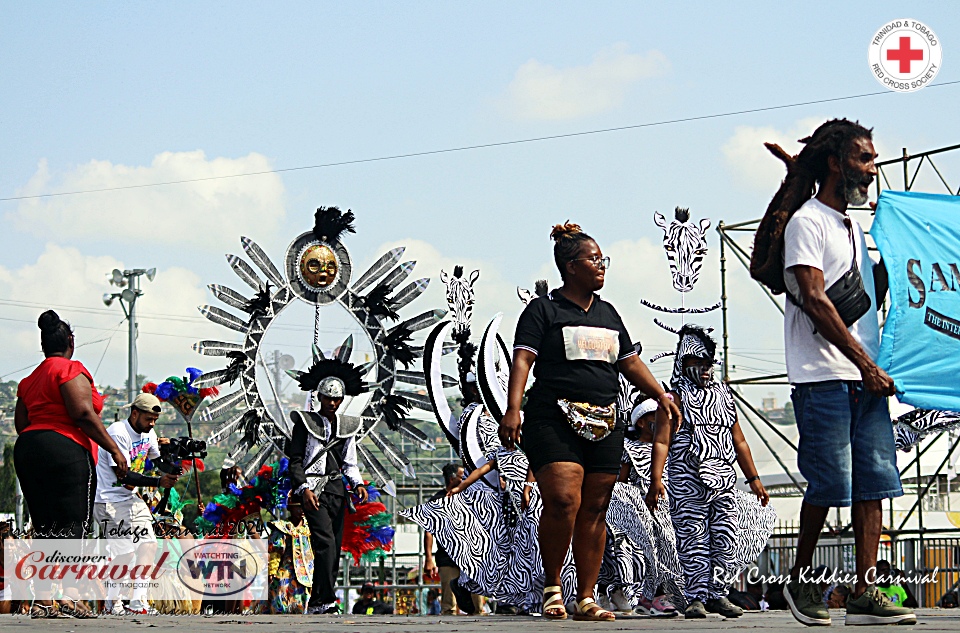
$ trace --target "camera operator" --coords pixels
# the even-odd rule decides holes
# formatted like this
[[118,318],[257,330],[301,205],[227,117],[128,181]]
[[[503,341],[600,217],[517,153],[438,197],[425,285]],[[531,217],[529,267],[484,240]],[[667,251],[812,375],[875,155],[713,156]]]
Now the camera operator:
[[[161,412],[160,400],[152,394],[140,393],[132,403],[129,419],[113,423],[106,429],[126,458],[127,474],[118,480],[121,470],[109,454],[101,448],[97,468],[97,489],[94,507],[94,519],[100,528],[102,537],[111,539],[110,548],[114,556],[131,556],[136,549],[138,564],[151,564],[156,548],[151,510],[135,492],[136,487],[151,487],[170,488],[176,483],[178,475],[164,473],[160,478],[143,475],[146,460],[160,458],[160,440],[153,429]],[[119,598],[120,588],[115,583],[108,588],[107,600],[112,603],[111,613],[118,616],[125,613],[144,614],[152,612],[145,599],[146,588],[140,587],[134,588],[130,604],[126,607]]]

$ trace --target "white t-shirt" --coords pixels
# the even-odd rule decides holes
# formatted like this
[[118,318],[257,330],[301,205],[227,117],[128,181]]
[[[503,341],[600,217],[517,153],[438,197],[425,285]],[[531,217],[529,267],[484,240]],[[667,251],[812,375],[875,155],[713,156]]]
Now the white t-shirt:
[[[127,457],[127,463],[131,472],[143,473],[146,459],[155,459],[160,456],[157,434],[152,430],[148,433],[137,433],[126,419],[112,424],[107,428],[108,434],[112,437],[120,449]],[[100,447],[97,466],[97,490],[95,502],[99,503],[128,501],[135,496],[135,492],[124,487],[115,485],[117,480],[113,467],[115,463],[110,454]]]
[[[822,270],[826,290],[849,270],[854,254],[849,232],[843,221],[844,215],[813,198],[807,202],[793,216],[785,229],[784,266],[784,278],[788,291],[796,297],[801,295],[792,266],[803,265]],[[785,307],[784,330],[786,363],[789,382],[793,384],[832,380],[863,380],[856,366],[818,332],[814,333],[815,326],[810,318],[789,299]],[[879,328],[873,276],[873,262],[869,256],[863,230],[855,219],[851,218],[857,261],[863,282],[864,290],[871,299],[872,309],[848,328],[851,334],[863,348],[870,358],[876,360],[879,349]]]

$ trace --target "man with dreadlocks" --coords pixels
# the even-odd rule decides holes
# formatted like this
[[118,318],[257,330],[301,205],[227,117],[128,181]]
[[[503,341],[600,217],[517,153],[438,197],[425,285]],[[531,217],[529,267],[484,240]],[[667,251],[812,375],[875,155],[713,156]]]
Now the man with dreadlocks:
[[[680,331],[671,380],[672,394],[680,403],[683,421],[675,433],[671,424],[657,422],[651,465],[651,481],[646,500],[652,513],[666,492],[662,474],[669,453],[669,491],[670,513],[676,535],[676,548],[684,578],[685,618],[705,618],[708,611],[730,618],[740,617],[744,612],[727,598],[729,584],[746,566],[745,555],[738,556],[738,546],[752,539],[741,526],[735,488],[736,476],[733,466],[735,460],[746,478],[745,482],[765,508],[770,498],[760,480],[749,448],[737,419],[733,398],[726,383],[714,380],[716,342],[705,331],[696,325],[686,325]],[[765,544],[775,516],[770,511],[761,521],[767,525],[758,529]],[[754,556],[762,549],[757,547]]]
[[340,559],[346,507],[346,489],[342,478],[347,478],[360,503],[365,503],[368,495],[357,464],[356,435],[346,426],[355,426],[359,418],[350,418],[349,423],[336,414],[346,396],[356,396],[364,391],[361,369],[338,358],[326,359],[320,354],[309,371],[299,375],[298,381],[302,390],[312,392],[319,401],[319,411],[292,411],[291,416],[294,425],[288,452],[292,495],[302,495],[303,509],[310,531],[315,561],[311,594],[307,612],[311,614],[337,614],[336,582]]
[[869,187],[877,173],[872,131],[844,118],[825,122],[811,136],[800,141],[806,145],[794,158],[775,145],[766,146],[787,164],[788,173],[759,226],[751,266],[751,275],[776,293],[787,292],[784,327],[786,362],[799,433],[798,468],[808,482],[801,511],[796,561],[784,594],[796,619],[805,625],[829,625],[831,621],[814,578],[808,578],[813,556],[829,507],[851,507],[856,549],[856,587],[847,604],[845,624],[913,623],[917,620],[910,610],[893,605],[867,581],[876,564],[882,521],[881,500],[903,495],[896,459],[894,437],[886,398],[894,394],[894,381],[875,363],[879,346],[877,310],[886,290],[886,269],[870,260],[862,227],[848,213],[848,207],[867,204]]

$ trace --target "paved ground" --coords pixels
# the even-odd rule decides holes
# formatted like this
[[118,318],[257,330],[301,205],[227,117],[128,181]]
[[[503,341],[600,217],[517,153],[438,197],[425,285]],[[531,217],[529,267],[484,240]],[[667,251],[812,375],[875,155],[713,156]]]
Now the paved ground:
[[[541,618],[498,616],[473,617],[337,616],[261,616],[239,617],[209,616],[175,617],[106,617],[94,620],[57,620],[31,621],[27,616],[0,616],[0,628],[11,630],[15,628],[74,633],[84,631],[154,629],[150,633],[176,630],[201,632],[304,633],[316,631],[326,633],[375,633],[380,632],[421,633],[496,633],[513,630],[522,632],[591,630],[616,631],[742,630],[763,631],[804,630],[785,612],[753,613],[734,620],[726,620],[714,615],[705,620],[694,621],[653,619],[642,617],[621,617],[614,623],[586,623],[569,620],[560,622],[545,621]],[[925,609],[918,611],[919,620],[914,629],[922,632],[960,631],[960,610]],[[843,611],[832,613],[835,626],[843,626]],[[858,631],[890,630],[884,627],[859,627]]]

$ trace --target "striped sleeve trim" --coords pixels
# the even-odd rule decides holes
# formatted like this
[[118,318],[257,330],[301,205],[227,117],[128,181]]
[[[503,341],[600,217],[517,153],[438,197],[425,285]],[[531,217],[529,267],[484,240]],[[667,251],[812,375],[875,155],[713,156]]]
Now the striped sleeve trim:
[[636,356],[638,355],[636,351],[637,350],[632,350],[627,353],[619,357],[617,360],[619,362],[628,358],[632,356]]
[[528,351],[534,354],[534,355],[538,355],[538,350],[537,350],[533,348],[521,345],[515,345],[513,350],[517,350],[520,349]]

